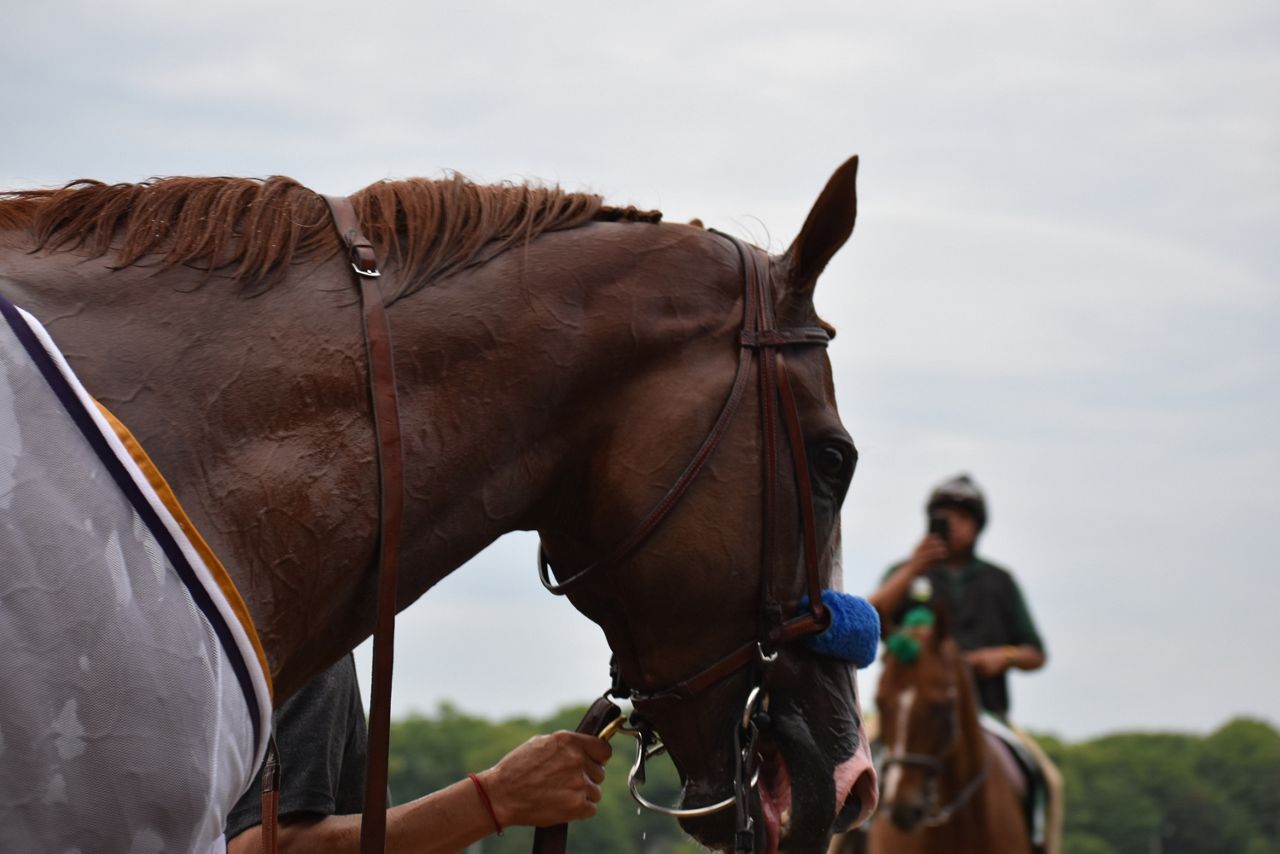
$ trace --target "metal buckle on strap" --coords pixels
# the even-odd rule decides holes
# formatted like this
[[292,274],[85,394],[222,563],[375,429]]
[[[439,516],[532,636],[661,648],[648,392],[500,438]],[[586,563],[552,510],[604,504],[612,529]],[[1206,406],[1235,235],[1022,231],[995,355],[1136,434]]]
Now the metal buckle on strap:
[[[368,244],[351,245],[349,252],[352,268],[357,275],[367,278],[380,278],[381,273],[376,264],[376,257],[372,246]],[[367,260],[361,256],[367,254]],[[364,254],[360,250],[365,250]]]

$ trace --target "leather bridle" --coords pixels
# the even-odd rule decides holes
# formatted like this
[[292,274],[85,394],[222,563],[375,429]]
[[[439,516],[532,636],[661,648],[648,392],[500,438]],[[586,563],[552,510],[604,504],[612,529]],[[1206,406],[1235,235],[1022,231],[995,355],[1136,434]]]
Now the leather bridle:
[[[751,851],[754,836],[748,798],[758,772],[755,743],[767,714],[768,697],[762,689],[766,669],[786,642],[826,630],[831,616],[823,604],[816,524],[808,460],[795,394],[782,349],[800,346],[826,346],[831,336],[824,327],[777,327],[769,256],[735,237],[714,232],[734,245],[743,269],[744,317],[738,338],[739,356],[735,377],[727,398],[710,431],[673,485],[642,519],[631,534],[605,556],[555,582],[545,548],[540,542],[538,556],[539,575],[546,590],[563,596],[570,587],[606,567],[619,567],[634,555],[672,513],[714,453],[741,406],[755,366],[763,436],[762,473],[762,531],[758,628],[756,635],[727,654],[668,686],[638,690],[626,687],[615,675],[615,685],[589,711],[579,732],[624,731],[637,737],[637,758],[630,777],[631,793],[641,806],[675,817],[698,817],[735,807],[737,814],[736,850]],[[750,665],[756,668],[736,733],[734,796],[716,804],[681,809],[660,807],[645,800],[637,788],[644,778],[644,762],[665,750],[642,713],[645,705],[664,699],[687,700]],[[775,588],[776,543],[783,520],[778,510],[779,424],[789,447],[799,505],[808,608],[787,619]],[[563,826],[540,836],[557,838],[535,840],[535,851],[563,852]],[[629,699],[637,710],[629,726],[621,725],[618,711],[608,696]]]
[[924,787],[926,804],[926,814],[921,823],[927,827],[936,827],[947,823],[976,793],[987,776],[989,765],[986,761],[951,800],[940,806],[938,802],[938,781],[945,767],[945,760],[955,747],[959,728],[955,718],[955,697],[957,692],[954,683],[949,690],[952,706],[948,722],[948,736],[945,744],[934,754],[889,751],[881,760],[881,768],[883,772],[893,765],[911,766],[923,768],[925,775]]
[[[761,657],[770,658],[785,642],[825,630],[830,618],[823,603],[816,526],[808,464],[798,408],[782,348],[809,345],[825,346],[831,338],[827,330],[817,326],[778,329],[775,316],[768,255],[732,236],[715,233],[734,244],[744,269],[745,314],[739,337],[739,360],[731,390],[709,434],[670,489],[648,512],[633,533],[608,554],[559,582],[553,580],[545,548],[539,544],[538,564],[541,583],[553,594],[564,595],[570,587],[604,567],[618,567],[636,554],[647,539],[667,520],[716,450],[740,406],[750,379],[752,365],[758,362],[757,376],[763,433],[763,513],[760,583],[760,623],[757,636],[700,670],[665,688],[631,693],[644,701],[669,696],[692,697]],[[780,522],[778,510],[779,422],[783,425],[790,449],[800,508],[808,612],[785,619],[774,588],[774,545]]]
[[[543,585],[557,595],[602,567],[617,566],[630,559],[671,514],[719,445],[745,395],[754,363],[757,375],[764,444],[759,628],[756,636],[711,664],[667,687],[643,692],[628,690],[617,679],[610,695],[629,698],[637,708],[662,698],[688,699],[751,664],[757,671],[734,736],[737,748],[734,797],[710,807],[658,810],[674,816],[705,815],[735,805],[738,817],[737,845],[740,851],[751,851],[753,835],[748,799],[757,760],[755,744],[769,700],[762,690],[764,672],[784,643],[825,630],[831,617],[823,603],[816,526],[808,464],[798,408],[782,348],[828,344],[831,335],[821,327],[777,328],[768,255],[736,238],[716,232],[734,245],[744,270],[744,317],[739,337],[739,360],[731,391],[713,427],[681,475],[630,536],[607,555],[556,584],[544,549],[539,546],[539,569]],[[399,534],[403,513],[403,462],[390,330],[376,279],[381,275],[372,243],[362,231],[350,199],[344,197],[323,196],[353,269],[360,293],[379,466],[378,584],[364,812],[361,827],[362,854],[379,854],[385,849],[387,769]],[[779,421],[790,448],[801,518],[808,610],[786,619],[774,588],[774,547],[781,521],[778,511]],[[274,854],[279,763],[272,738],[263,777],[263,834],[265,850]],[[635,785],[644,779],[644,761],[662,751],[650,725],[632,718],[639,725],[624,729],[637,737],[638,757],[631,775],[632,792],[642,804],[655,808],[639,796]],[[597,734],[619,719],[619,709],[605,696],[595,703],[577,729]],[[535,836],[535,850],[564,852],[567,827],[539,828]]]
[[924,767],[926,776],[927,813],[921,823],[927,827],[936,827],[947,823],[974,795],[987,776],[989,766],[986,762],[949,802],[942,806],[938,806],[938,779],[944,766],[943,757],[936,755],[906,753],[886,756],[882,761],[882,770],[886,770],[893,764]]

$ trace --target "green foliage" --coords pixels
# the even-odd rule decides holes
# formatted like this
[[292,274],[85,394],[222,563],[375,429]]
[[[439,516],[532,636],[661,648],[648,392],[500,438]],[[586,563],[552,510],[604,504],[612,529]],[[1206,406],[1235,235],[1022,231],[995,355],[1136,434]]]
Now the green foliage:
[[1153,850],[1173,854],[1280,854],[1280,732],[1264,722],[1237,718],[1208,737],[1164,734],[1123,734],[1070,746],[1049,736],[1041,744],[1062,770],[1067,802],[1064,854],[1144,854]]
[[1259,830],[1262,838],[1271,843],[1273,851],[1280,851],[1280,740],[1275,729],[1261,721],[1241,718],[1230,722],[1208,737],[1203,745],[1196,767],[1204,783],[1224,796],[1243,811]]
[[[517,718],[495,723],[462,713],[446,703],[431,717],[415,716],[393,723],[391,731],[389,781],[394,803],[404,803],[465,779],[468,772],[489,768],[516,746],[534,735],[576,727],[586,707],[567,708],[544,720]],[[682,833],[674,820],[646,812],[640,816],[627,790],[626,779],[633,753],[633,742],[625,737],[614,739],[615,756],[609,763],[598,813],[593,819],[573,824],[569,837],[569,852],[657,854],[692,854],[705,850]],[[660,759],[649,764],[645,794],[653,801],[673,804],[679,799],[680,785],[674,767]],[[511,828],[501,837],[489,837],[478,846],[482,854],[526,854],[531,850],[533,831],[528,828]]]
[[[1067,798],[1064,854],[1280,854],[1280,732],[1266,721],[1235,719],[1207,737],[1171,734],[1121,734],[1072,745],[1052,736],[1039,736],[1040,744],[1062,771]],[[532,735],[575,727],[585,708],[568,708],[544,720],[516,718],[495,723],[463,713],[446,703],[430,717],[416,716],[392,724],[390,783],[395,802],[403,803],[466,778],[467,772],[487,768]],[[568,851],[597,854],[692,854],[704,850],[680,831],[674,820],[646,812],[640,816],[625,787],[633,751],[631,739],[617,738],[597,817],[572,825]],[[676,803],[681,786],[670,763],[660,760],[650,764],[646,795],[660,803]],[[484,854],[524,854],[531,849],[532,830],[512,827],[503,837],[489,837],[478,848]]]
[[1085,833],[1075,833],[1067,835],[1063,842],[1063,854],[1117,854],[1117,849],[1108,842],[1096,836]]

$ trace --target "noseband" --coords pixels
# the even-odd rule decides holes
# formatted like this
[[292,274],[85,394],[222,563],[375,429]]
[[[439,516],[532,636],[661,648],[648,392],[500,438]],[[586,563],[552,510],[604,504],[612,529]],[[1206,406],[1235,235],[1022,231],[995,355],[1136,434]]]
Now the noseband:
[[[687,700],[742,669],[754,665],[756,672],[739,724],[735,727],[736,763],[734,795],[720,802],[700,807],[676,809],[651,804],[639,793],[638,785],[644,781],[644,762],[665,750],[650,724],[633,715],[634,726],[622,725],[614,707],[607,735],[620,730],[637,737],[637,758],[629,779],[632,795],[642,807],[679,818],[701,817],[736,806],[738,815],[737,850],[750,851],[753,837],[748,798],[759,772],[755,741],[767,714],[768,698],[761,689],[766,669],[786,642],[825,631],[832,617],[822,601],[816,526],[808,463],[798,408],[782,349],[787,347],[828,345],[830,334],[820,326],[777,328],[769,256],[732,236],[713,231],[734,245],[743,267],[744,316],[738,339],[739,359],[733,384],[714,425],[678,478],[628,537],[603,557],[558,582],[554,580],[544,545],[539,544],[538,565],[542,583],[552,594],[563,595],[570,587],[603,567],[617,567],[630,559],[670,516],[716,450],[743,402],[755,364],[763,435],[762,478],[762,530],[758,634],[727,654],[667,687],[639,691],[628,688],[615,676],[614,686],[599,702],[612,706],[607,697],[628,698],[636,708],[660,699]],[[779,422],[789,445],[800,513],[808,609],[787,619],[775,590],[775,545],[782,520],[778,514]]]
[[979,770],[953,798],[944,806],[938,806],[938,779],[944,767],[945,751],[937,755],[908,753],[886,756],[883,760],[882,768],[886,770],[893,765],[916,766],[925,768],[928,812],[922,823],[926,827],[935,827],[945,824],[971,799],[987,776],[989,766],[985,762]]

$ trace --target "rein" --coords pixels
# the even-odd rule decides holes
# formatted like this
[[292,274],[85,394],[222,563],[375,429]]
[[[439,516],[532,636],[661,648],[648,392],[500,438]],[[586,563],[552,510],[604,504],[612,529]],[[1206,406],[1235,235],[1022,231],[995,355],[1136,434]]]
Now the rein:
[[[381,275],[373,245],[362,231],[352,203],[348,197],[322,196],[329,208],[337,232],[347,252],[361,297],[362,319],[369,373],[369,390],[374,419],[379,476],[379,532],[377,544],[378,581],[364,805],[361,827],[361,854],[381,854],[385,848],[391,684],[397,592],[397,564],[404,499],[401,434],[390,328],[377,280]],[[273,737],[270,744],[262,789],[264,851],[275,854],[280,767]]]
[[[543,543],[538,546],[538,573],[544,588],[556,595],[564,595],[571,586],[605,567],[616,567],[635,555],[648,538],[668,519],[718,447],[738,411],[755,365],[763,436],[762,475],[762,531],[758,634],[727,654],[669,686],[643,691],[631,690],[615,675],[614,686],[593,706],[584,722],[599,717],[601,703],[615,710],[600,726],[591,731],[605,739],[620,731],[637,739],[637,756],[628,779],[633,799],[646,809],[677,818],[701,817],[735,807],[737,818],[735,844],[739,852],[753,851],[754,835],[749,799],[759,775],[756,740],[767,722],[768,695],[762,690],[765,674],[782,645],[798,638],[823,632],[831,622],[831,614],[823,603],[816,527],[808,465],[798,407],[782,348],[800,346],[826,346],[831,336],[821,327],[777,328],[769,256],[734,237],[712,231],[733,244],[743,268],[744,316],[738,339],[739,359],[733,384],[711,430],[667,493],[643,516],[633,533],[600,559],[556,582]],[[646,703],[668,699],[687,700],[749,665],[756,669],[739,725],[735,727],[735,774],[733,796],[714,804],[689,808],[669,808],[651,803],[640,794],[646,761],[666,749],[644,716],[632,714],[632,726],[624,725],[610,696],[629,699],[638,711]],[[775,541],[781,522],[778,512],[779,421],[790,451],[799,503],[808,610],[786,620],[774,588]],[[535,837],[534,851],[549,854],[563,853],[565,831],[561,825],[554,834],[555,846]]]
[[370,393],[375,423],[379,469],[380,523],[378,546],[378,582],[364,807],[361,828],[361,850],[366,854],[382,853],[385,845],[389,735],[397,587],[397,560],[404,499],[401,436],[390,328],[376,279],[381,276],[372,244],[363,234],[351,202],[347,197],[324,196],[351,262],[360,293],[370,381]]

